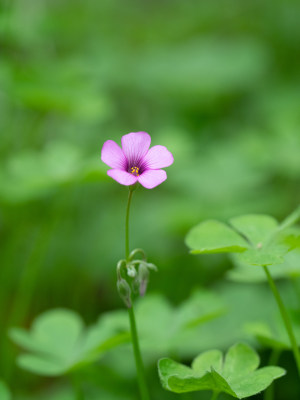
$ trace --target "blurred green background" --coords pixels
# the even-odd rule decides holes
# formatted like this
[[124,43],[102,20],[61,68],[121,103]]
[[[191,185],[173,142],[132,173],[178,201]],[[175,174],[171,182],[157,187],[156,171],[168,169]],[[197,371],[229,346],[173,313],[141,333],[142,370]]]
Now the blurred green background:
[[[70,399],[63,392],[65,383],[36,377],[17,367],[15,361],[19,349],[8,339],[7,332],[10,326],[28,327],[39,313],[54,307],[65,307],[79,312],[87,324],[92,324],[101,313],[123,307],[115,288],[117,261],[124,256],[124,220],[127,190],[105,175],[107,168],[99,159],[104,140],[112,139],[120,143],[121,136],[129,132],[143,130],[151,133],[153,145],[166,145],[174,155],[174,165],[167,169],[168,181],[154,190],[139,189],[135,194],[131,218],[132,248],[142,247],[160,270],[151,277],[149,293],[162,293],[174,306],[187,299],[196,288],[206,287],[230,299],[232,306],[241,302],[247,311],[253,300],[252,316],[261,311],[261,301],[276,309],[264,285],[233,284],[223,279],[232,265],[226,256],[190,257],[183,238],[190,228],[203,219],[216,218],[223,220],[242,213],[269,213],[281,219],[300,203],[300,56],[300,4],[298,0],[225,0],[213,1],[185,0],[0,0],[0,232],[1,238],[0,261],[0,376],[10,385],[17,399],[46,399],[46,391],[57,390],[49,399]],[[292,372],[278,383],[277,399],[293,399],[300,394]],[[112,394],[99,383],[90,391],[105,400],[125,400],[124,392]],[[149,366],[155,398],[176,399],[160,389],[154,363]],[[231,326],[226,326],[227,336],[221,337],[219,327],[216,346],[230,346],[235,338]],[[283,363],[286,368],[294,370],[292,358],[287,353]],[[128,399],[136,399],[133,375]],[[184,360],[190,361],[196,354],[191,352]]]

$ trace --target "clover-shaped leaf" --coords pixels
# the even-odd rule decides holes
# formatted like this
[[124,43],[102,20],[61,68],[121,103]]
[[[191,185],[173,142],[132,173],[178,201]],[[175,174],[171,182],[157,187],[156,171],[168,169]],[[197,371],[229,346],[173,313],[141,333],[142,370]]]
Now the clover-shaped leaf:
[[293,248],[285,239],[283,231],[289,227],[296,219],[295,212],[280,225],[273,217],[266,215],[246,215],[234,218],[230,220],[228,225],[212,220],[204,222],[191,229],[186,238],[186,243],[193,254],[218,253],[237,253],[236,258],[242,262],[252,265],[265,266],[269,265],[280,264],[284,262],[284,256]]
[[106,351],[122,343],[130,340],[129,334],[125,332],[120,333],[102,323],[101,318],[96,325],[86,329],[80,317],[74,312],[64,309],[55,309],[46,312],[39,316],[33,323],[29,332],[23,329],[15,328],[11,329],[10,336],[13,341],[29,352],[27,354],[23,354],[18,357],[18,365],[23,368],[40,375],[53,376],[64,374],[76,368],[94,361],[98,358]]
[[11,400],[11,395],[9,390],[6,385],[3,381],[0,381],[0,399],[3,400]]
[[217,350],[210,350],[199,355],[193,362],[191,368],[167,358],[160,360],[158,366],[162,386],[166,389],[176,393],[183,393],[196,391],[209,390],[218,393],[223,392],[240,399],[254,395],[264,390],[276,379],[284,375],[286,371],[279,367],[270,366],[257,369],[259,365],[259,357],[255,351],[249,346],[242,343],[238,343],[229,349],[224,359],[222,353]]

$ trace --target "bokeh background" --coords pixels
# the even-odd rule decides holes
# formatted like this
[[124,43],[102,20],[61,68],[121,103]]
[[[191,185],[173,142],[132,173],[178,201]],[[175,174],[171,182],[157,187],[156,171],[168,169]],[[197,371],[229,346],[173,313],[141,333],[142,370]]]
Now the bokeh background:
[[[166,145],[174,153],[175,164],[167,170],[169,180],[154,190],[139,189],[135,194],[131,223],[131,248],[142,247],[160,270],[150,278],[149,294],[159,293],[175,306],[188,299],[196,288],[206,288],[226,298],[232,306],[232,319],[206,328],[218,347],[225,348],[241,335],[240,327],[245,313],[257,317],[264,308],[277,310],[263,284],[240,284],[227,281],[227,272],[233,265],[226,256],[197,257],[189,255],[183,239],[191,227],[206,218],[226,219],[242,213],[267,213],[281,219],[299,205],[300,193],[300,23],[300,1],[236,0],[201,1],[193,0],[1,0],[0,5],[0,237],[0,376],[8,383],[17,399],[72,399],[67,381],[36,377],[16,366],[16,357],[20,351],[7,336],[10,326],[28,327],[39,313],[55,307],[65,307],[77,311],[89,325],[101,314],[123,307],[115,288],[115,266],[124,253],[124,220],[127,190],[109,178],[100,158],[102,144],[109,139],[119,142],[122,134],[143,129],[152,135],[152,144]],[[86,378],[87,391],[93,399],[116,400],[137,399],[133,368],[129,389],[124,379],[112,379],[113,390],[94,379]],[[299,394],[299,385],[295,379],[293,359],[287,353],[281,363],[292,372],[279,383],[276,391],[278,399],[295,399]],[[177,397],[160,389],[154,363],[150,363],[151,387],[157,399],[172,399]],[[189,362],[196,354],[197,346],[184,354],[182,360]],[[288,284],[286,291],[292,303],[299,300]],[[245,308],[235,312],[235,305]]]

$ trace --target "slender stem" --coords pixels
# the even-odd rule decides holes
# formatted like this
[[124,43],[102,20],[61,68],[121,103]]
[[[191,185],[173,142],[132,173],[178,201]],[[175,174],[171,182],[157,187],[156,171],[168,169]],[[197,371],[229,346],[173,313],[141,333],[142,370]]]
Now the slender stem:
[[[133,347],[136,366],[137,373],[137,377],[140,391],[141,399],[144,400],[148,400],[150,399],[146,382],[144,367],[141,354],[139,343],[135,317],[133,306],[128,309],[129,318],[130,322],[131,336]],[[133,192],[133,191],[130,187],[129,191],[127,207],[126,213],[125,230],[125,248],[126,260],[128,260],[130,252],[129,251],[129,220],[130,208]]]
[[219,392],[215,391],[213,391],[212,395],[211,400],[216,400],[219,394]]
[[136,325],[135,317],[133,307],[129,308],[128,309],[129,317],[130,319],[131,335],[133,346],[136,365],[137,373],[141,397],[142,400],[149,400],[150,398],[148,392],[145,376],[143,363],[140,350]]
[[268,279],[268,281],[278,306],[283,320],[289,337],[293,352],[298,371],[298,372],[300,376],[300,355],[298,345],[296,340],[295,337],[290,319],[281,297],[273,279],[267,267],[263,266],[264,269]]
[[[268,365],[271,366],[276,366],[278,363],[281,352],[281,350],[277,349],[273,349],[271,352]],[[275,381],[265,390],[264,395],[264,400],[273,400],[274,398],[274,389]]]
[[133,192],[133,190],[129,189],[128,201],[127,206],[126,212],[125,231],[125,252],[126,260],[128,260],[129,256],[129,222],[130,208]]

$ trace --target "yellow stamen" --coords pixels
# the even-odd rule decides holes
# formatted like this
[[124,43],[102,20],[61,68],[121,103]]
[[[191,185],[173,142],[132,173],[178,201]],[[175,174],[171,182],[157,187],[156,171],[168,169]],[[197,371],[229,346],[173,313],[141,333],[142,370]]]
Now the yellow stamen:
[[131,167],[131,174],[132,174],[138,177],[139,175],[139,168],[135,166],[136,167]]

